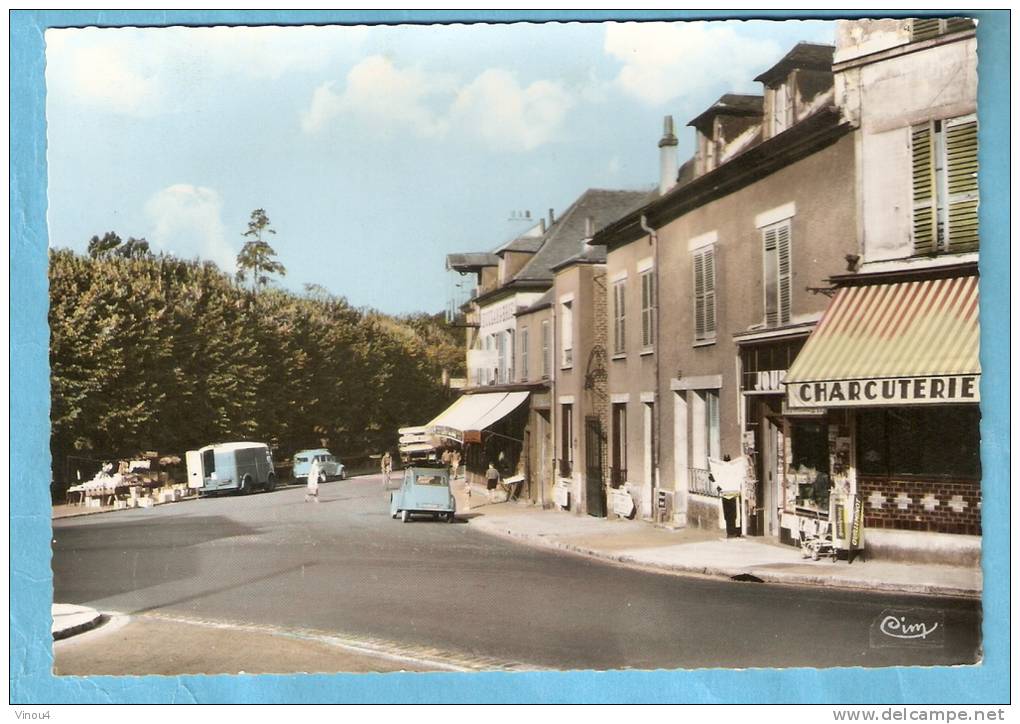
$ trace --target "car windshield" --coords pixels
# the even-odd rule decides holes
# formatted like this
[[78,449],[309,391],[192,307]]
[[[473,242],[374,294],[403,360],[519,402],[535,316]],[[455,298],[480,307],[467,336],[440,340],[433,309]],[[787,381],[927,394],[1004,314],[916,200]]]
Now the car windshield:
[[444,477],[439,475],[430,475],[424,476],[417,476],[415,480],[415,485],[442,486],[448,485]]

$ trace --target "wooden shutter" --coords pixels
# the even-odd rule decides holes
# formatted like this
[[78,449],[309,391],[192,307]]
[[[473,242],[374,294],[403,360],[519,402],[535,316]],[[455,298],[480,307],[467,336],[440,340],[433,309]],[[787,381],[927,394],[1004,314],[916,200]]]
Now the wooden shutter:
[[948,250],[954,252],[977,251],[979,243],[978,222],[978,186],[977,123],[972,117],[945,122],[946,171],[948,198]]
[[646,272],[641,275],[642,303],[642,347],[648,347],[652,345],[651,313],[650,315],[652,301],[651,274]]
[[913,127],[911,135],[913,205],[913,246],[915,254],[933,254],[937,249],[938,234],[937,229],[937,203],[935,169],[933,128],[931,123]]
[[950,18],[946,20],[946,28],[945,32],[948,34],[969,30],[973,30],[975,26],[974,20],[970,18]]
[[704,304],[705,334],[706,338],[714,338],[716,331],[715,278],[714,247],[710,247],[704,251]]
[[938,36],[940,29],[940,19],[936,18],[926,18],[922,19],[913,19],[911,26],[911,41],[917,41],[924,40]]
[[790,225],[788,221],[776,228],[776,242],[778,262],[778,309],[779,325],[787,324],[791,319],[792,296],[791,243]]
[[614,352],[621,353],[625,351],[625,283],[621,281],[614,284]]
[[702,253],[696,253],[694,256],[694,286],[695,308],[695,340],[703,340],[706,335],[706,326],[704,296],[705,292],[704,277],[704,257]]

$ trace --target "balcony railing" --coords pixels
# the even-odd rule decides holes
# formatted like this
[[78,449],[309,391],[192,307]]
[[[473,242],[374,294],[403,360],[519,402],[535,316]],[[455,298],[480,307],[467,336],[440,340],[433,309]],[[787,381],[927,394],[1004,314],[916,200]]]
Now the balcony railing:
[[706,469],[693,468],[689,468],[689,483],[688,488],[689,492],[702,495],[714,497],[720,497],[720,490],[711,478],[710,471]]

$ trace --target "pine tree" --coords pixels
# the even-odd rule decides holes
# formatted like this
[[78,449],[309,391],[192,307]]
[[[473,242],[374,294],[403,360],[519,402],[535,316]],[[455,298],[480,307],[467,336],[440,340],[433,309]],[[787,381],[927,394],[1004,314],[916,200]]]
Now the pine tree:
[[276,231],[270,225],[270,221],[263,208],[252,211],[247,231],[241,235],[248,238],[237,258],[236,279],[242,283],[251,275],[253,292],[267,285],[272,274],[286,275],[285,266],[275,259],[276,252],[265,239],[265,235],[275,235]]

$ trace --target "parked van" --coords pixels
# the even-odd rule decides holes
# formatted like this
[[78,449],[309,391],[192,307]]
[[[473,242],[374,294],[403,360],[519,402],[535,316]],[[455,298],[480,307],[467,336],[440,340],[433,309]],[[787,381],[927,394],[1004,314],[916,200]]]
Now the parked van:
[[198,491],[199,495],[222,492],[235,491],[248,494],[256,489],[271,491],[276,487],[276,477],[271,452],[265,443],[234,442],[211,445],[186,453],[186,461],[189,487]]

